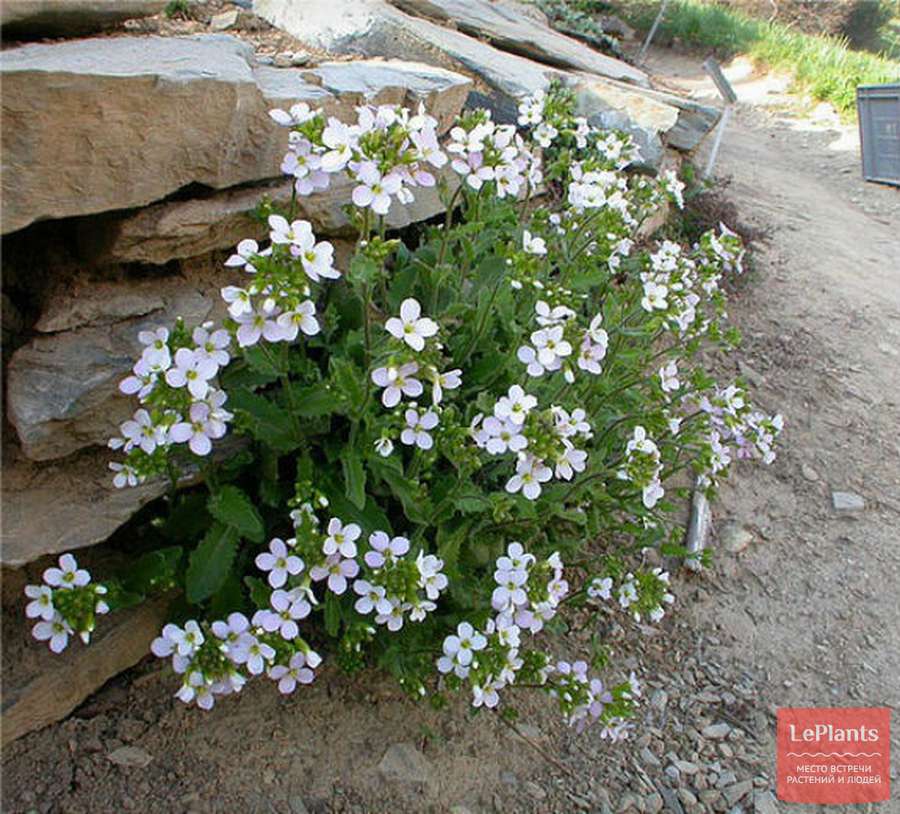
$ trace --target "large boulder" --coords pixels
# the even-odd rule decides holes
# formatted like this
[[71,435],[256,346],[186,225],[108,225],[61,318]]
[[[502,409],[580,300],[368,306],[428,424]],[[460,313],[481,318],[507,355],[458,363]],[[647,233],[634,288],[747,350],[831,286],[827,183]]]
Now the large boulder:
[[165,8],[168,0],[5,0],[0,7],[0,24],[5,38],[30,37],[69,37],[82,36],[115,26],[127,20],[155,15]]
[[287,134],[266,115],[269,108],[301,101],[323,106],[330,115],[348,115],[360,101],[411,103],[421,100],[437,110],[445,127],[460,108],[471,84],[466,78],[438,68],[407,62],[327,65],[318,70],[278,69],[255,65],[251,46],[227,35],[205,35],[187,38],[112,38],[25,46],[0,52],[3,118],[2,148],[4,153],[2,233],[17,230],[35,221],[137,207],[156,202],[193,183],[216,189],[278,177]]

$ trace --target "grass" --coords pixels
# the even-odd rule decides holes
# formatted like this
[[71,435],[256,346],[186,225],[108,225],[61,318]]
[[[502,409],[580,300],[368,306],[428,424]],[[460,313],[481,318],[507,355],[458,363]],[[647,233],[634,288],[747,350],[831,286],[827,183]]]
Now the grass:
[[[854,116],[857,85],[883,84],[900,81],[900,62],[882,55],[852,50],[845,39],[825,36],[805,34],[783,24],[755,19],[739,12],[693,0],[675,0],[669,4],[656,36],[658,42],[677,40],[688,46],[713,50],[725,57],[743,54],[774,69],[789,72],[793,75],[797,89],[806,92],[816,100],[829,102],[846,118]],[[642,30],[648,30],[658,10],[659,3],[624,2],[621,9],[631,24]]]

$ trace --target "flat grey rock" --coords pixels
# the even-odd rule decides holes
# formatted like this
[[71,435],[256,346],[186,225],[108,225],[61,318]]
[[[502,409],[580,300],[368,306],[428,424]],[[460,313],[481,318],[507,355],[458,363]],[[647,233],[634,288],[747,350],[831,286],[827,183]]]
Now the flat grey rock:
[[832,501],[833,507],[836,511],[849,513],[861,511],[865,509],[865,501],[863,497],[851,492],[837,491],[832,491]]
[[144,505],[165,493],[167,486],[165,479],[150,481],[135,488],[119,490],[113,487],[108,462],[112,456],[108,449],[96,448],[76,455],[62,463],[37,464],[20,457],[10,460],[10,455],[5,455],[2,493],[4,512],[0,557],[4,566],[22,566],[47,554],[56,554],[102,542]]
[[487,0],[389,0],[392,4],[411,14],[450,24],[463,33],[486,40],[499,49],[554,66],[593,73],[602,76],[649,86],[648,77],[644,72],[620,60],[605,55],[533,18],[526,17],[519,4],[491,2]]
[[127,20],[155,15],[165,8],[168,0],[5,0],[0,6],[0,24],[5,38],[16,37],[69,37],[82,36],[115,26]]
[[393,783],[417,786],[424,786],[431,783],[431,767],[424,755],[410,743],[396,743],[387,749],[378,765],[378,772],[384,780]]

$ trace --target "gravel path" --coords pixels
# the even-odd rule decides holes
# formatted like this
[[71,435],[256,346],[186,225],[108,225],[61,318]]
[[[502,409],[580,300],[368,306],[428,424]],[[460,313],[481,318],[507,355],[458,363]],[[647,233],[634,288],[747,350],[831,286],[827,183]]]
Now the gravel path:
[[[821,108],[808,115],[794,113],[777,77],[755,78],[739,65],[731,72],[743,101],[726,135],[718,168],[744,222],[769,231],[769,241],[757,249],[754,269],[733,298],[730,315],[745,335],[744,349],[732,365],[755,385],[762,408],[783,412],[787,419],[782,455],[771,468],[743,467],[714,506],[714,567],[699,575],[682,572],[676,581],[677,611],[656,628],[619,627],[611,616],[607,636],[645,683],[645,704],[631,744],[612,746],[593,733],[578,737],[562,728],[541,699],[527,700],[520,737],[491,715],[468,718],[461,704],[448,715],[411,703],[387,684],[350,682],[328,673],[308,691],[283,700],[261,681],[205,718],[171,700],[172,679],[149,661],[107,686],[66,721],[17,741],[4,755],[3,811],[13,812],[334,812],[516,812],[644,812],[748,814],[818,811],[817,807],[783,806],[774,799],[774,713],[777,706],[900,706],[900,556],[897,545],[900,513],[900,191],[861,183],[853,128],[841,126]],[[701,97],[713,91],[693,60],[660,51],[650,65],[668,83]],[[862,509],[836,509],[832,492],[849,492],[861,499]],[[877,811],[900,811],[895,769],[895,798]]]

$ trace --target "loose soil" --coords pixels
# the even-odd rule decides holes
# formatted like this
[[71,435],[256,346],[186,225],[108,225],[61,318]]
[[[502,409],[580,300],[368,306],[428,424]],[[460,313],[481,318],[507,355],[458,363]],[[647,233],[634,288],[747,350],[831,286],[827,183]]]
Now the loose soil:
[[[774,801],[774,711],[783,706],[900,706],[900,552],[900,441],[900,190],[861,182],[856,129],[841,124],[826,108],[802,109],[777,77],[759,77],[740,62],[729,71],[742,99],[725,135],[717,169],[742,223],[769,236],[756,247],[753,269],[736,286],[729,313],[746,338],[742,350],[721,368],[722,377],[739,373],[754,384],[761,407],[787,416],[782,453],[772,467],[738,466],[714,507],[714,564],[700,574],[678,573],[675,611],[655,628],[643,628],[611,613],[601,628],[622,660],[644,683],[644,703],[630,742],[613,746],[593,732],[578,736],[562,727],[542,698],[525,698],[519,735],[491,713],[468,717],[463,701],[442,713],[405,699],[391,684],[371,674],[352,681],[326,670],[312,687],[282,699],[268,682],[256,682],[206,715],[172,700],[173,677],[150,659],[104,687],[65,721],[16,741],[4,754],[2,804],[6,812],[456,812],[702,812],[771,813],[789,808]],[[660,51],[649,64],[660,80],[700,99],[715,94],[695,59]],[[832,490],[853,492],[865,499],[865,510],[845,514],[832,508]],[[144,767],[113,765],[108,755],[128,744],[152,760]],[[399,743],[419,751],[390,772],[378,769],[387,750]],[[900,812],[895,768],[894,799],[869,811]],[[590,632],[569,635],[564,645],[575,654]],[[701,733],[709,724],[725,724],[721,740]],[[802,814],[816,807],[790,806]]]

